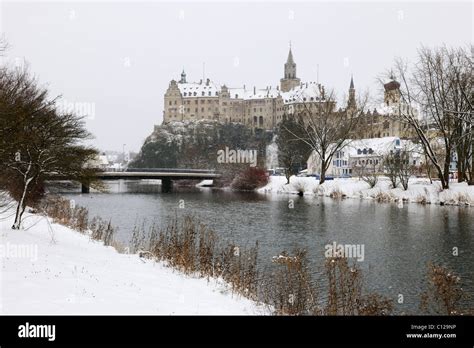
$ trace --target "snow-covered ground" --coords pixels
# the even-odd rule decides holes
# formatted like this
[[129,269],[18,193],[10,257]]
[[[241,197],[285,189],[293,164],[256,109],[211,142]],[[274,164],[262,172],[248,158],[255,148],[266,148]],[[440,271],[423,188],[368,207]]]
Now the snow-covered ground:
[[136,255],[119,254],[114,248],[105,246],[100,242],[93,241],[87,236],[55,223],[50,226],[46,218],[28,213],[24,221],[24,230],[16,231],[9,229],[14,219],[3,214],[0,218],[0,314],[180,314],[184,315],[197,314],[214,314],[218,315],[239,314],[265,314],[263,307],[257,306],[254,302],[231,293],[228,286],[220,281],[185,276],[159,263],[141,259]]
[[264,193],[284,193],[295,194],[302,191],[306,195],[334,196],[339,197],[342,195],[349,198],[356,198],[379,199],[383,201],[399,201],[437,204],[474,205],[474,186],[469,186],[465,183],[450,182],[450,190],[441,190],[441,183],[435,181],[431,185],[428,179],[422,179],[416,178],[410,179],[408,190],[404,191],[401,187],[394,189],[390,189],[390,181],[386,178],[380,178],[377,184],[374,188],[370,188],[368,184],[357,178],[345,178],[330,180],[319,186],[319,180],[313,177],[291,177],[290,184],[286,185],[286,178],[281,176],[271,176],[270,181],[266,186],[259,189],[258,191]]

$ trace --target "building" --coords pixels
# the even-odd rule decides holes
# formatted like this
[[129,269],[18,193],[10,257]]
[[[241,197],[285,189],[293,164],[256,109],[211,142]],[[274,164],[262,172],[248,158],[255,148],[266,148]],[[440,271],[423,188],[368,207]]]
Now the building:
[[241,88],[230,88],[225,85],[219,86],[208,79],[197,82],[188,82],[186,74],[183,69],[180,81],[172,80],[169,85],[164,97],[163,123],[178,121],[209,119],[224,122],[239,122],[253,128],[258,128],[270,130],[275,128],[284,116],[302,109],[304,104],[310,104],[318,101],[319,90],[321,86],[315,82],[302,83],[296,74],[296,66],[291,49],[284,67],[284,76],[280,81],[280,85],[276,87],[267,86],[263,89],[252,88],[248,89],[245,85]]
[[[172,80],[169,85],[164,97],[163,123],[177,121],[216,120],[220,122],[238,122],[255,129],[273,130],[284,118],[314,107],[321,102],[321,95],[324,95],[324,87],[315,82],[302,82],[297,76],[297,66],[290,47],[282,78],[279,86],[275,87],[268,86],[263,89],[240,87],[242,88],[231,88],[225,85],[219,87],[209,79],[188,83],[186,73],[182,71],[180,81]],[[408,126],[396,120],[392,116],[399,111],[402,106],[400,99],[400,84],[393,78],[385,84],[384,104],[368,109],[359,120],[359,125],[354,131],[353,138],[367,138],[397,136],[408,137]],[[351,77],[347,108],[357,109],[355,86],[353,77]]]
[[[399,137],[384,137],[382,138],[373,138],[367,139],[347,140],[347,145],[339,151],[335,153],[326,173],[328,175],[338,177],[352,176],[362,172],[371,173],[383,173],[384,170],[383,165],[384,158],[389,154],[398,152],[402,150],[408,151],[410,164],[415,167],[419,167],[423,166],[422,148],[409,140],[400,139]],[[307,173],[310,175],[320,173],[321,166],[321,162],[317,154],[313,152],[308,159],[307,164]]]
[[[402,122],[398,117],[401,113],[412,112],[418,118],[417,110],[404,103],[401,99],[400,84],[392,74],[390,78],[384,85],[384,96],[383,103],[376,105],[369,106],[366,110],[360,117],[353,132],[353,137],[361,139],[387,137],[399,137],[405,139],[410,139],[416,137],[416,135],[408,123]],[[352,79],[349,91],[349,103],[348,107],[355,107],[354,95],[355,91]]]

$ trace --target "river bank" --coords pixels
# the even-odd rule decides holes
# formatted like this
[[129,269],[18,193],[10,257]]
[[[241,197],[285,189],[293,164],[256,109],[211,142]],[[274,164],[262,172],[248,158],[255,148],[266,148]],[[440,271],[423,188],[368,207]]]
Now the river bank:
[[320,185],[318,180],[313,177],[300,177],[292,176],[290,179],[290,184],[286,184],[286,178],[282,176],[271,176],[270,181],[267,185],[259,189],[258,192],[263,193],[298,194],[323,196],[337,198],[352,198],[371,199],[384,202],[406,202],[428,204],[451,205],[463,205],[474,206],[474,186],[469,186],[465,183],[451,182],[449,190],[441,190],[441,184],[435,181],[431,184],[428,179],[415,178],[410,180],[408,188],[406,191],[401,188],[392,189],[388,178],[380,178],[376,185],[372,188],[365,182],[356,178],[337,178],[333,180],[329,180]]
[[0,222],[0,285],[0,314],[124,314],[197,315],[240,315],[261,314],[265,311],[255,303],[232,292],[229,286],[222,281],[212,279],[208,280],[184,275],[158,262],[141,258],[137,255],[120,254],[114,248],[93,240],[89,236],[51,222],[49,218],[31,213],[25,214],[23,230],[17,231],[9,229],[13,222],[13,210],[3,212]]

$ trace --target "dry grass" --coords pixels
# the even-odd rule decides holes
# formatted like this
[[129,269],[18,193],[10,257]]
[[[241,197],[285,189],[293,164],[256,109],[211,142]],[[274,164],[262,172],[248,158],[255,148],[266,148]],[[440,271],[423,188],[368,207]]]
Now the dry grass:
[[428,264],[428,273],[429,285],[428,290],[423,293],[421,297],[420,309],[431,314],[458,315],[473,313],[473,309],[461,309],[460,306],[461,301],[467,297],[467,296],[461,286],[461,278],[443,266]]
[[329,196],[334,199],[341,199],[346,197],[346,194],[344,193],[339,189],[334,189],[330,194]]
[[386,315],[391,313],[393,309],[393,301],[378,294],[370,294],[364,295],[362,291],[362,277],[361,270],[354,265],[350,266],[346,258],[340,257],[334,257],[328,258],[325,265],[326,269],[326,274],[329,282],[328,291],[328,299],[324,314],[329,315]]
[[49,196],[40,202],[35,208],[41,213],[53,219],[53,222],[69,227],[84,234],[88,232],[92,239],[103,241],[105,245],[109,246],[114,244],[114,235],[117,229],[112,226],[111,221],[106,221],[98,217],[93,218],[92,221],[89,221],[89,214],[87,209],[83,207],[73,205],[69,200],[56,196]]
[[386,192],[380,191],[372,197],[378,202],[384,203],[391,202],[396,200],[396,197],[390,192]]
[[249,249],[242,248],[232,244],[221,245],[215,233],[192,216],[186,216],[181,221],[176,218],[169,223],[167,227],[159,230],[154,225],[147,230],[143,224],[140,228],[135,227],[131,243],[135,251],[140,251],[145,255],[149,255],[157,260],[164,261],[172,267],[186,274],[191,274],[203,277],[221,278],[232,286],[233,291],[240,293],[250,298],[256,299],[257,289],[257,256],[258,244]]
[[263,287],[263,297],[265,303],[271,305],[277,315],[317,315],[321,314],[321,310],[318,305],[316,289],[310,275],[307,264],[306,251],[298,249],[294,253],[294,257],[284,252],[278,256],[273,258],[272,263],[276,268],[264,282]]

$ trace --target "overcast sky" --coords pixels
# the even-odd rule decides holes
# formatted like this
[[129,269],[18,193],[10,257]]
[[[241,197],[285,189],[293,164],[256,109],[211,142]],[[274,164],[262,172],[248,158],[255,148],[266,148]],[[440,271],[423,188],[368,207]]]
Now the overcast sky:
[[189,81],[200,81],[205,61],[205,77],[231,87],[276,86],[283,74],[290,39],[299,76],[303,81],[315,81],[319,64],[319,81],[341,94],[346,94],[352,73],[357,90],[369,89],[375,95],[380,92],[375,80],[376,76],[390,67],[395,56],[413,58],[419,45],[465,45],[472,42],[473,26],[472,2],[395,2],[391,3],[371,2],[263,2],[255,3],[237,2],[227,3],[205,2],[188,3],[164,2],[83,2],[5,2],[0,0],[0,26],[10,46],[4,59],[17,64],[25,60],[41,82],[48,85],[53,95],[62,95],[66,101],[88,106],[95,113],[87,122],[87,128],[96,136],[92,143],[102,150],[126,150],[138,151],[143,141],[151,132],[154,125],[162,122],[163,96],[171,79],[178,79],[183,66]]

